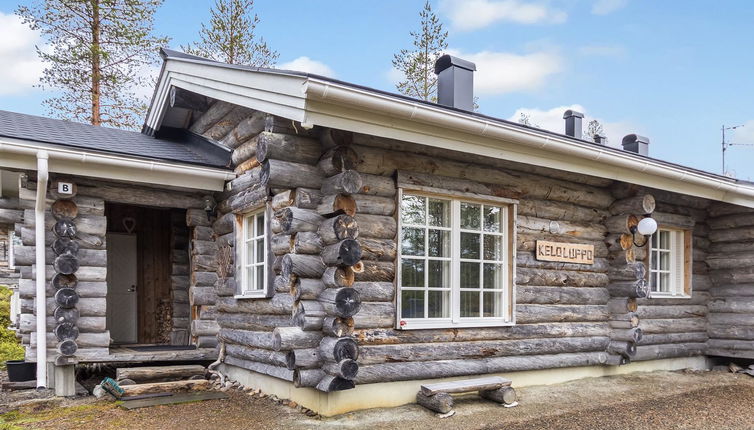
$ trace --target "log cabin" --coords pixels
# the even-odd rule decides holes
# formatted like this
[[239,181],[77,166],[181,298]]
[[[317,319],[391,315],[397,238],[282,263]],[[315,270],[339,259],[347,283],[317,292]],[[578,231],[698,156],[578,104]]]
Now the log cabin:
[[445,55],[437,62],[438,103],[426,102],[312,74],[225,64],[165,49],[161,72],[141,134],[0,111],[0,168],[14,176],[17,187],[0,198],[0,221],[21,240],[13,250],[20,279],[17,332],[26,347],[26,359],[37,362],[38,383],[65,395],[77,363],[217,360],[228,377],[328,415],[413,402],[421,384],[475,376],[505,375],[517,386],[657,369],[708,368],[710,357],[754,358],[754,183],[696,170],[650,157],[650,139],[634,134],[623,137],[621,147],[608,146],[604,137],[584,139],[580,112],[565,111],[563,135],[473,112],[473,63]]

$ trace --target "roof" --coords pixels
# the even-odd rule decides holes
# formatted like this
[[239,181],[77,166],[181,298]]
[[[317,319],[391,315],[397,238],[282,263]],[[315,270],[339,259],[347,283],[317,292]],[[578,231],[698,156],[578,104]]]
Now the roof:
[[163,129],[159,137],[153,137],[137,132],[97,126],[0,110],[0,136],[87,150],[133,156],[141,158],[177,162],[226,169],[230,161],[230,151],[210,141],[186,131],[181,130]]
[[319,126],[352,131],[409,142],[604,178],[746,206],[754,208],[754,183],[724,176],[606,146],[557,133],[478,113],[453,108],[323,76],[295,71],[226,64],[180,52],[164,49],[161,54],[165,60],[144,127],[147,133],[161,128],[169,108],[167,97],[172,86],[300,122],[304,127]]

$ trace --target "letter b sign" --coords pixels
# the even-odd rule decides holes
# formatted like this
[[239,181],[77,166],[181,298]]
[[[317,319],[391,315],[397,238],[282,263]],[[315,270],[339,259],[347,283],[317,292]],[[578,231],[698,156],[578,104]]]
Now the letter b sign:
[[59,182],[58,185],[58,193],[61,194],[65,195],[69,195],[73,194],[73,184],[71,183]]

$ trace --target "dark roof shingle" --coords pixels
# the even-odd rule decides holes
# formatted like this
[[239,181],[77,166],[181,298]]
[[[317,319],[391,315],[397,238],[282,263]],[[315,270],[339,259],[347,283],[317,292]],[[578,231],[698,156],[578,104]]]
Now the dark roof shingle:
[[137,132],[90,125],[0,110],[0,136],[20,139],[81,149],[161,160],[223,168],[228,167],[230,160],[230,151],[201,137],[182,130],[169,130],[156,138]]

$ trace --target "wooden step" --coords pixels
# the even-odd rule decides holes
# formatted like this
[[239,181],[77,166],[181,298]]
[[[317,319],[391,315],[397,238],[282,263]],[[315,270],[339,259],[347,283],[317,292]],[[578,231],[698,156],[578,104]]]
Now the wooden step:
[[136,367],[118,368],[116,371],[116,380],[121,381],[125,379],[129,379],[136,382],[161,382],[185,379],[195,376],[204,376],[206,372],[206,367],[199,365],[172,365],[170,366],[152,366]]
[[469,379],[431,384],[426,384],[421,386],[421,392],[425,395],[430,396],[439,393],[459,393],[475,391],[485,391],[494,390],[511,385],[512,381],[501,377],[494,376],[488,377]]
[[201,391],[209,389],[209,381],[204,379],[199,380],[189,380],[153,383],[129,385],[120,387],[124,390],[124,396],[134,396],[153,393],[175,392],[190,391]]

